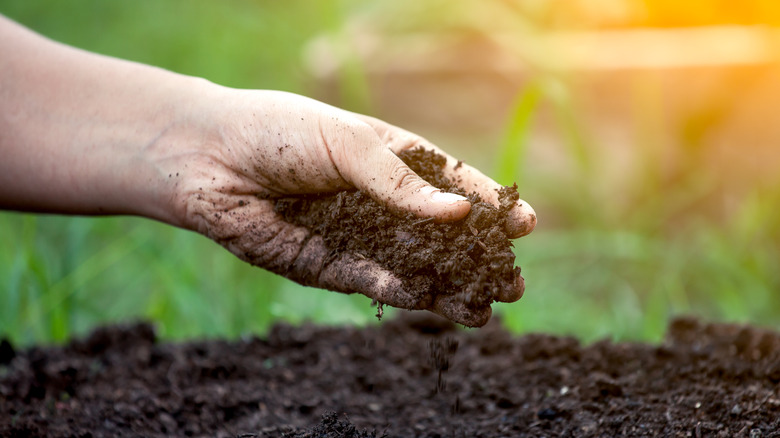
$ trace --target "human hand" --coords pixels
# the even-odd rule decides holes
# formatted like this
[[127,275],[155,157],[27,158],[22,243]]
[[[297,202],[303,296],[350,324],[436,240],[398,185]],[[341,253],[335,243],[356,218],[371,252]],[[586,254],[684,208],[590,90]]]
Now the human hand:
[[[176,191],[182,225],[208,236],[242,259],[303,284],[347,293],[358,292],[385,304],[406,309],[426,309],[468,326],[481,326],[490,318],[490,307],[475,312],[451,297],[441,296],[432,301],[420,301],[404,291],[401,280],[371,260],[344,253],[332,258],[321,237],[302,227],[288,223],[275,213],[273,199],[291,195],[330,192],[358,188],[392,211],[410,211],[422,218],[433,217],[438,223],[459,220],[469,213],[470,203],[462,196],[442,192],[417,176],[394,154],[419,146],[434,150],[448,159],[446,169],[452,179],[461,181],[465,190],[478,192],[481,197],[497,206],[499,185],[468,165],[456,166],[457,161],[420,137],[374,118],[352,113],[300,96],[282,92],[221,89],[212,112],[214,132],[197,152],[174,161],[178,167],[170,170],[171,178],[177,180]],[[536,219],[533,209],[525,202],[519,201],[510,211],[507,234],[514,238],[528,234],[535,226]],[[500,301],[512,302],[520,298],[524,289],[523,278],[518,276],[514,288],[498,297]]]
[[[350,113],[301,96],[280,92],[230,90],[203,80],[140,64],[89,53],[52,42],[0,16],[0,79],[0,152],[0,208],[32,212],[90,215],[129,214],[147,217],[201,232],[249,263],[265,268],[303,284],[345,292],[359,292],[388,305],[411,309],[428,309],[465,325],[483,325],[490,316],[490,309],[472,312],[449,296],[423,302],[402,289],[402,281],[372,261],[344,253],[332,259],[320,236],[284,221],[273,212],[273,199],[284,196],[358,188],[392,211],[408,211],[443,223],[466,216],[471,206],[465,198],[440,191],[419,178],[393,154],[420,145],[445,155],[424,139],[373,118]],[[497,204],[497,184],[476,170],[448,156],[446,170],[470,192],[475,190],[486,200]],[[510,212],[508,236],[516,238],[532,231],[536,220],[533,210],[521,200]],[[500,293],[499,301],[518,300],[525,286],[519,276],[513,289]]]

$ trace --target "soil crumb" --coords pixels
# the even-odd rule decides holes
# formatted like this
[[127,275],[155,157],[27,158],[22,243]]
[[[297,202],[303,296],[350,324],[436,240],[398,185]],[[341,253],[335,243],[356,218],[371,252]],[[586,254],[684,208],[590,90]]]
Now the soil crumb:
[[455,295],[470,308],[479,309],[490,305],[504,288],[513,288],[514,280],[520,273],[520,268],[514,266],[515,256],[505,230],[506,213],[519,197],[516,186],[506,187],[499,192],[500,208],[483,201],[477,193],[467,193],[444,175],[445,157],[421,148],[401,152],[398,156],[421,177],[440,189],[468,197],[472,204],[471,212],[463,220],[446,224],[437,224],[429,219],[421,219],[410,213],[398,215],[390,212],[361,191],[349,191],[325,195],[285,198],[276,201],[275,210],[291,223],[307,227],[323,237],[325,243],[333,253],[349,252],[374,260],[404,280],[407,290],[421,300],[438,295]]
[[[63,346],[18,348],[8,364],[0,366],[0,436],[63,437],[184,436],[247,437],[547,437],[777,437],[780,429],[780,333],[731,324],[706,324],[694,319],[678,319],[670,325],[666,340],[660,345],[603,341],[584,346],[574,338],[537,334],[514,337],[493,320],[483,330],[467,332],[436,316],[405,311],[400,317],[366,329],[277,325],[265,336],[231,341],[214,340],[182,343],[156,342],[148,324],[106,327],[85,338]],[[438,373],[446,367],[447,387],[437,390]]]
[[335,412],[326,412],[322,417],[320,423],[314,427],[311,431],[304,431],[291,434],[283,434],[283,438],[374,438],[377,436],[375,432],[370,432],[366,430],[360,430],[347,419],[341,421]]

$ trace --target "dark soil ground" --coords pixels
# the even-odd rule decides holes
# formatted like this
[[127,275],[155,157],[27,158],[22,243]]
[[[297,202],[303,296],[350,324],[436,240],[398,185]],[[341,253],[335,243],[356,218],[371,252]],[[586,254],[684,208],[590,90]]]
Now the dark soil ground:
[[702,324],[689,318],[673,321],[663,345],[599,342],[586,346],[571,338],[543,335],[511,336],[493,321],[483,329],[467,332],[431,315],[404,312],[403,317],[366,329],[276,326],[266,337],[227,342],[218,340],[184,343],[158,343],[150,325],[103,328],[66,346],[15,351],[9,343],[0,344],[0,436],[91,436],[406,437],[613,436],[748,437],[752,438],[780,436],[780,334],[742,326]]
[[[477,193],[468,193],[444,175],[445,157],[420,148],[400,152],[399,157],[422,178],[444,191],[467,196],[473,205],[470,213],[462,220],[453,223],[436,224],[430,219],[419,219],[411,213],[393,214],[375,202],[366,194],[356,190],[316,196],[284,198],[276,201],[275,211],[283,216],[286,221],[309,228],[321,236],[332,254],[347,252],[375,261],[405,281],[405,292],[415,297],[417,302],[432,302],[435,295],[451,295],[470,309],[479,310],[489,306],[500,296],[512,295],[516,276],[520,276],[520,268],[514,266],[515,256],[505,230],[506,213],[519,197],[516,186],[503,188],[499,193],[499,209],[483,201]],[[471,325],[483,325],[486,320]]]

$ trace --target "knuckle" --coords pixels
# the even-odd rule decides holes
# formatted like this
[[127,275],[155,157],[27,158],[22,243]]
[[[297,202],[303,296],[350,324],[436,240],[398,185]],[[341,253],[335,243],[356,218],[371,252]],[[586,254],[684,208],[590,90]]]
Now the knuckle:
[[424,146],[423,141],[420,137],[407,132],[395,133],[389,132],[384,135],[383,141],[396,154],[412,149],[418,146]]
[[352,153],[357,149],[370,147],[375,145],[379,135],[366,123],[356,119],[347,118],[334,121],[330,124],[331,128],[329,131],[333,134],[327,137],[328,145],[332,146],[337,150],[341,150],[345,152]]
[[393,190],[398,190],[411,191],[419,189],[425,186],[426,184],[412,169],[405,165],[399,163],[393,167],[390,173],[389,183]]
[[315,235],[311,235],[300,245],[300,249],[290,264],[285,276],[290,279],[306,286],[320,286],[320,277],[326,265],[330,263],[328,249],[324,244],[321,236]]

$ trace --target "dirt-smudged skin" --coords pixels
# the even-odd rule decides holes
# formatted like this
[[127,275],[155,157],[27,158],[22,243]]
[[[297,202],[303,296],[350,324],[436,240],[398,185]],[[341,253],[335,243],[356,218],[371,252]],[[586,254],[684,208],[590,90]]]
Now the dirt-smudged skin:
[[347,253],[375,261],[403,280],[404,296],[411,296],[409,308],[435,308],[447,314],[461,308],[466,325],[481,326],[490,318],[490,304],[496,300],[511,302],[519,299],[523,288],[518,289],[519,268],[514,267],[515,257],[505,230],[507,212],[519,197],[516,187],[506,187],[499,192],[499,208],[481,200],[478,194],[466,192],[444,176],[445,158],[420,148],[404,151],[399,155],[417,174],[442,190],[467,196],[473,205],[465,219],[453,223],[437,224],[432,220],[419,218],[410,213],[400,215],[391,213],[359,190],[326,195],[283,198],[276,201],[275,209],[286,221],[309,228],[323,239],[332,256]]

